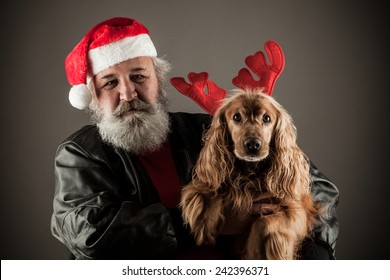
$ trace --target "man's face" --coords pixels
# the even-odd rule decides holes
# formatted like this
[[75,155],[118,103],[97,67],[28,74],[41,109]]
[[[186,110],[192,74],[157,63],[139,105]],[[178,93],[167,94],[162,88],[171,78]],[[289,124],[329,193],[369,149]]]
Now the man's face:
[[[137,57],[108,68],[100,72],[94,76],[94,81],[96,97],[98,104],[106,113],[113,113],[117,107],[123,103],[137,99],[151,105],[155,104],[158,96],[158,82],[153,61],[151,57]],[[130,114],[135,113],[136,109],[126,112],[126,114]]]
[[91,119],[96,123],[102,140],[115,146],[136,154],[145,154],[159,148],[166,141],[169,130],[169,116],[167,112],[167,106],[166,97],[162,90],[160,89],[153,61],[150,57],[139,57],[121,63],[111,67],[95,75],[93,82],[95,97],[90,106]]

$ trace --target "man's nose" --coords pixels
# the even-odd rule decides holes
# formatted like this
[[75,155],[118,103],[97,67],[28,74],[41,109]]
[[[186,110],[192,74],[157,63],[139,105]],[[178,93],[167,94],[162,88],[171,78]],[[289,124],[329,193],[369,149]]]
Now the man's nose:
[[137,97],[136,86],[135,88],[135,83],[131,81],[125,81],[123,82],[122,82],[119,88],[119,95],[121,100],[130,101]]

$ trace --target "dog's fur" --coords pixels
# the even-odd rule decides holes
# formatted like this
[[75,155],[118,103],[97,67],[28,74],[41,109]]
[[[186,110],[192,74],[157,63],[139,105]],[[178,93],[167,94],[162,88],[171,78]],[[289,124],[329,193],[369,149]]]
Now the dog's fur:
[[226,211],[250,211],[256,198],[262,193],[268,192],[280,202],[280,210],[270,215],[261,215],[253,222],[239,256],[244,259],[293,259],[297,257],[297,252],[303,239],[308,236],[315,222],[319,211],[313,200],[310,190],[311,184],[308,160],[296,143],[296,129],[289,114],[271,97],[262,93],[261,90],[238,91],[219,108],[214,116],[210,129],[205,134],[205,143],[195,167],[192,181],[183,190],[181,204],[184,223],[189,225],[197,244],[214,244],[217,236],[227,218]]

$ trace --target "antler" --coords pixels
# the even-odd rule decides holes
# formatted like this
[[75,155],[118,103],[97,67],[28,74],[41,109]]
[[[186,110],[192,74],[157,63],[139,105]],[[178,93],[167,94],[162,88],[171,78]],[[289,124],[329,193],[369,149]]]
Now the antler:
[[[261,51],[247,57],[245,62],[249,69],[261,79],[257,80],[254,79],[250,71],[246,68],[241,69],[236,77],[232,81],[234,85],[242,89],[253,88],[263,88],[263,92],[271,96],[276,81],[283,70],[285,62],[283,52],[280,46],[275,41],[267,41],[264,46],[269,58],[270,63],[267,64],[265,54]],[[204,72],[198,73],[190,72],[188,76],[190,83],[187,83],[183,77],[175,77],[170,80],[172,85],[180,92],[193,100],[207,112],[212,115],[213,115],[220,105],[222,100],[226,97],[226,92],[224,89],[220,88],[213,82],[208,80],[208,73]]]
[[234,85],[242,89],[251,88],[264,88],[263,92],[271,96],[275,83],[277,79],[280,75],[283,70],[285,62],[283,52],[281,47],[275,42],[270,40],[265,43],[264,47],[269,57],[270,63],[268,66],[265,56],[263,52],[261,51],[249,56],[244,60],[249,69],[253,71],[261,80],[255,80],[250,72],[247,68],[242,68],[236,77],[232,81]]
[[187,83],[184,78],[180,77],[175,77],[170,80],[171,84],[180,92],[193,100],[207,112],[211,115],[213,115],[220,105],[222,100],[226,97],[226,92],[224,89],[220,88],[213,82],[208,79],[208,73],[204,72],[198,73],[190,72],[188,76],[190,83]]

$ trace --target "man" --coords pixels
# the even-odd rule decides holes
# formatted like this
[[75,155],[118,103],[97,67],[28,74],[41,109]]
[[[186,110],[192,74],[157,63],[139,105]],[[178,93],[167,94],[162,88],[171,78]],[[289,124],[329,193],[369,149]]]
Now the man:
[[[202,146],[202,134],[211,122],[209,114],[167,113],[167,101],[164,86],[170,66],[168,62],[158,57],[148,31],[141,23],[129,18],[112,18],[93,27],[67,57],[65,64],[68,80],[72,87],[68,97],[73,107],[89,110],[94,125],[86,126],[72,135],[59,146],[55,160],[56,189],[51,227],[53,235],[64,244],[77,259],[123,259],[228,258],[220,246],[209,248],[195,246],[191,235],[183,225],[178,207],[182,187],[191,180],[192,170]],[[306,243],[301,253],[303,258],[333,258],[338,226],[335,210],[338,198],[337,188],[313,167],[312,171],[315,184],[313,191],[317,198],[327,205],[327,217],[322,217],[322,222],[314,234],[314,238]],[[244,213],[238,217],[232,216],[221,231],[221,242],[228,242],[228,235],[240,234],[253,219],[251,213]],[[278,207],[259,205],[255,213],[271,212]]]

